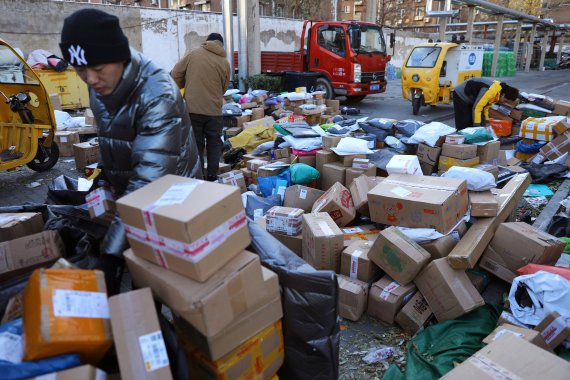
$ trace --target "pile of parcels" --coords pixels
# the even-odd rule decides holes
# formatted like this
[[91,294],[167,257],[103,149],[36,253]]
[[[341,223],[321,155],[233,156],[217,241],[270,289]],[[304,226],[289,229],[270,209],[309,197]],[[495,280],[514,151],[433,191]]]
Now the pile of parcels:
[[[40,214],[21,214],[1,215],[0,236],[11,239],[0,244],[4,259],[0,271],[4,279],[38,267],[32,274],[23,292],[10,301],[0,328],[0,337],[9,334],[13,354],[4,357],[7,350],[0,354],[0,360],[9,360],[14,371],[41,370],[51,372],[70,367],[77,367],[52,375],[57,379],[102,379],[101,371],[96,369],[114,344],[122,379],[172,379],[171,367],[154,300],[168,307],[172,313],[172,323],[188,360],[191,377],[223,379],[246,378],[272,379],[285,360],[281,320],[283,314],[277,274],[261,266],[259,256],[246,250],[251,241],[240,193],[236,187],[168,175],[118,200],[116,206],[123,219],[130,247],[124,254],[135,289],[107,298],[104,274],[96,270],[73,269],[58,262],[54,268],[44,269],[66,254],[56,231],[41,231],[43,224]],[[44,374],[20,372],[20,379]]]

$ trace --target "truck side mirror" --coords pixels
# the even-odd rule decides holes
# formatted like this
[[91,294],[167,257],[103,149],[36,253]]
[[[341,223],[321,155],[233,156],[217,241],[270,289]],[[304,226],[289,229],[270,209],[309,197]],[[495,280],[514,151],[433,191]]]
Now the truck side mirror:
[[389,34],[390,38],[390,48],[392,48],[393,50],[395,43],[395,33],[393,32]]

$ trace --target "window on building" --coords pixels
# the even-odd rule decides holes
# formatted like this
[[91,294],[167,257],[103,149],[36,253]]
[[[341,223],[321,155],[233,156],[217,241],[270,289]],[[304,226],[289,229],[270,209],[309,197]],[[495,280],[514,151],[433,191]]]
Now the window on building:
[[423,19],[424,15],[424,8],[420,7],[416,7],[415,10],[415,18],[416,20]]
[[284,6],[283,4],[279,4],[275,6],[275,17],[284,17]]
[[325,49],[337,55],[344,57],[346,53],[346,41],[344,29],[340,27],[331,27],[323,26],[318,29],[317,37],[317,41],[320,46]]
[[402,18],[402,20],[405,16],[406,10],[404,9],[400,9],[400,18]]
[[351,9],[350,5],[346,5],[345,7],[344,5],[344,8],[343,12],[349,14],[351,13]]
[[259,6],[259,12],[260,16],[266,16],[266,7],[265,5],[260,3]]

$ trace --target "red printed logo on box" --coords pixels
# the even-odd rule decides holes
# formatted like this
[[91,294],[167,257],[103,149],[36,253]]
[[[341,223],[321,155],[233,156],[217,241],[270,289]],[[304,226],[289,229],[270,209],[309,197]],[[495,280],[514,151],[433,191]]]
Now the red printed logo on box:
[[335,219],[335,221],[341,218],[342,218],[342,212],[339,210],[333,210],[329,212],[329,214],[334,221]]
[[350,192],[347,190],[343,190],[341,196],[341,203],[343,207],[347,208],[351,207],[352,200]]

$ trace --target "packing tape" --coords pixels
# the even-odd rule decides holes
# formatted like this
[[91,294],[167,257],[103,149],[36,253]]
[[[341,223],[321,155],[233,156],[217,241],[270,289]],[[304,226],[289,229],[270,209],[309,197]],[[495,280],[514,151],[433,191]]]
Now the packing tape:
[[466,360],[473,365],[486,374],[491,378],[496,379],[521,380],[523,379],[502,366],[494,362],[490,359],[479,353],[475,353],[475,354]]
[[[142,210],[143,215],[143,219],[147,233],[149,237],[152,241],[158,241],[159,239],[155,224],[153,211],[160,207],[153,203]],[[159,246],[155,246],[151,244],[155,258],[157,264],[164,268],[168,269],[168,264],[164,255]],[[128,232],[126,236],[129,236]],[[126,225],[125,228],[126,231]]]
[[234,313],[234,315],[240,315],[246,311],[248,305],[245,292],[242,281],[241,277],[236,275],[229,280],[227,288],[227,293],[230,299],[231,306]]
[[558,336],[567,326],[564,316],[559,316],[554,320],[540,333],[543,338],[547,344],[550,344],[553,340],[557,338]]
[[332,229],[326,222],[321,220],[322,221],[318,221],[317,224],[321,229],[325,235],[326,236],[330,236],[334,235],[334,231]]
[[393,293],[391,292],[401,286],[396,282],[394,281],[384,288],[379,297],[384,300],[388,300],[388,297]]
[[358,262],[359,258],[363,253],[363,251],[359,250],[354,250],[351,255],[350,272],[350,278],[355,279],[357,279],[358,269]]

